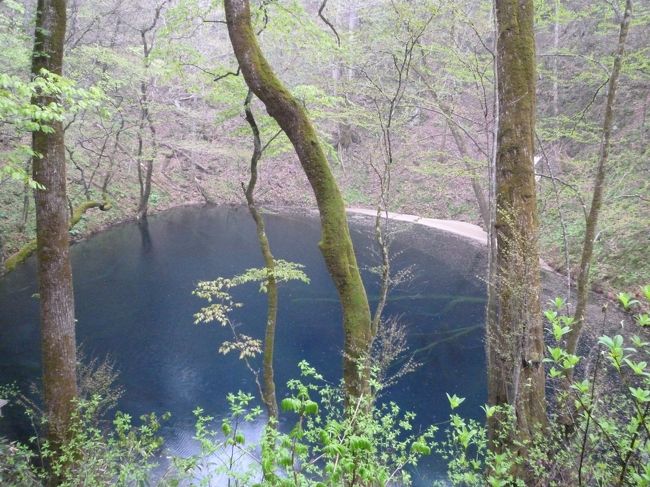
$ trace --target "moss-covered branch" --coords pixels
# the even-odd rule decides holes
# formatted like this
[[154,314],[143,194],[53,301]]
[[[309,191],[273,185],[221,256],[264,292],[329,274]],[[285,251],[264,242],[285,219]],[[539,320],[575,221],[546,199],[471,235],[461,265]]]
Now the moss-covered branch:
[[[78,205],[73,211],[69,224],[69,231],[76,226],[87,211],[93,208],[98,208],[102,211],[108,211],[111,207],[111,203],[105,200],[103,201],[90,200]],[[33,239],[22,247],[21,249],[9,257],[5,262],[4,267],[7,272],[13,271],[16,267],[18,265],[22,263],[31,255],[36,251],[37,245],[36,239]]]

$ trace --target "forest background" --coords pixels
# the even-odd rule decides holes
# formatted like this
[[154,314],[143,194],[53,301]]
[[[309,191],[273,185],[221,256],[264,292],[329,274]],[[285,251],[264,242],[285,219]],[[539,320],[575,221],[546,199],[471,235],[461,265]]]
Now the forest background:
[[[458,219],[485,226],[481,205],[487,196],[488,164],[494,150],[495,108],[493,10],[490,1],[441,2],[284,0],[267,2],[256,13],[262,48],[272,65],[313,117],[346,202],[349,206],[374,207],[380,196],[378,170],[386,157],[384,141],[388,131],[391,141],[390,210],[430,217]],[[252,142],[242,110],[247,91],[232,54],[225,23],[215,16],[212,1],[99,1],[70,0],[64,75],[92,94],[81,100],[71,95],[72,114],[65,124],[70,208],[92,209],[90,202],[110,201],[110,210],[84,212],[71,233],[78,239],[118,222],[182,204],[246,203],[240,184],[247,179]],[[543,258],[559,271],[573,275],[578,265],[599,146],[606,91],[622,11],[616,2],[536,0],[537,86],[536,168],[541,223],[540,246]],[[650,275],[647,251],[650,215],[648,143],[648,117],[650,65],[650,4],[638,2],[630,29],[620,82],[604,201],[591,274],[596,289],[626,289],[645,283]],[[16,149],[29,144],[30,135],[17,124],[5,121],[0,128],[0,148],[6,161],[0,181],[0,257],[3,262],[36,236],[31,185],[18,177],[15,169],[29,167],[30,156]],[[316,205],[290,144],[260,104],[254,102],[265,148],[257,195],[259,205],[310,208]],[[4,74],[28,80],[35,4],[6,0],[0,3],[0,62]],[[435,12],[416,39],[409,27],[411,19],[424,19],[427,12]]]

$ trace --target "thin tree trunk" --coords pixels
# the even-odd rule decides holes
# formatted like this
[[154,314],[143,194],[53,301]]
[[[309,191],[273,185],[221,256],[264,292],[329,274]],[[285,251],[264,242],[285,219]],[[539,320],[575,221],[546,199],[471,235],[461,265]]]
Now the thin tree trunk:
[[315,131],[301,103],[293,97],[276,76],[261,52],[251,25],[249,0],[225,0],[224,4],[229,34],[234,51],[248,86],[265,105],[268,112],[278,123],[291,141],[316,197],[321,220],[322,233],[319,245],[329,272],[337,289],[342,306],[345,341],[344,346],[344,377],[347,396],[349,403],[369,392],[369,376],[366,365],[371,339],[371,319],[367,297],[356,260],[347,222],[343,200]]
[[[476,171],[469,162],[471,155],[467,147],[465,140],[460,132],[460,126],[453,116],[453,111],[451,107],[440,99],[434,87],[428,82],[424,78],[421,73],[418,73],[425,84],[433,100],[438,106],[443,115],[447,121],[453,138],[466,169],[468,171],[479,212],[485,228],[488,229],[490,224],[490,206]],[[423,65],[429,70],[429,67],[425,57],[423,55],[422,60]]]
[[574,316],[574,323],[571,331],[567,336],[567,352],[572,354],[576,353],[579,337],[583,326],[588,299],[589,281],[589,275],[597,229],[599,215],[601,207],[611,140],[611,136],[614,120],[614,108],[617,86],[625,49],[625,44],[632,12],[632,0],[626,0],[624,15],[620,25],[618,44],[611,75],[610,75],[598,164],[590,210],[586,220],[586,227],[580,266],[577,279],[577,301]]
[[[32,191],[31,190],[28,182],[26,181],[23,186],[23,203],[21,215],[21,220],[18,227],[19,232],[21,233],[25,232],[28,220],[29,220],[29,211],[31,196]],[[25,165],[25,171],[28,175],[31,169],[31,159],[28,159]]]
[[439,99],[434,91],[430,90],[433,98],[448,121],[448,125],[453,138],[466,169],[469,173],[472,186],[479,212],[485,228],[487,229],[490,221],[489,206],[475,169],[469,163],[470,154],[464,139],[457,125],[457,122],[453,119],[451,109],[443,102]]
[[[56,450],[66,437],[77,391],[76,368],[76,346],[73,287],[71,265],[69,256],[68,211],[66,192],[66,174],[64,132],[62,122],[56,120],[50,124],[48,133],[41,131],[33,131],[32,148],[38,155],[33,158],[33,179],[46,189],[35,191],[39,293],[40,297],[41,336],[44,402],[48,421],[48,436]],[[38,0],[32,73],[36,77],[43,68],[61,76],[66,23],[66,0]],[[48,96],[36,96],[33,102],[41,107],[58,100]]]
[[[487,229],[488,237],[487,299],[486,308],[486,352],[488,379],[488,384],[497,385],[505,382],[504,371],[500,367],[502,361],[499,356],[498,300],[497,273],[496,202],[496,179],[497,135],[499,123],[499,98],[497,92],[498,74],[495,60],[493,64],[494,77],[493,110],[495,121],[491,136],[491,151],[488,169],[488,188],[489,222]],[[488,417],[488,431],[490,439],[490,448],[494,447],[494,437],[498,425],[496,416]],[[488,385],[488,404],[495,404],[499,395]],[[491,19],[494,27],[494,41],[493,52],[496,52],[496,19],[494,14]]]
[[[498,317],[498,324],[489,331],[488,344],[491,360],[488,375],[488,398],[490,404],[513,406],[516,422],[511,447],[519,440],[524,445],[516,447],[522,456],[526,455],[526,445],[546,422],[545,379],[543,363],[544,343],[540,304],[540,271],[538,245],[538,222],[533,158],[535,110],[535,46],[533,26],[533,0],[496,0],[497,40],[497,83],[499,111],[496,162],[496,229],[497,247],[496,258]],[[495,438],[498,425],[493,421],[489,423],[491,440]],[[514,472],[526,480],[529,474],[524,468]]]
[[[140,122],[137,135],[138,144],[137,153],[137,169],[140,192],[140,197],[137,215],[139,220],[146,218],[148,211],[148,205],[151,192],[152,177],[156,143],[155,135],[156,135],[149,109],[149,103],[146,82],[142,80],[141,85],[141,113]],[[146,150],[143,135],[144,128],[147,123],[150,134],[151,152],[145,154]]]
[[[143,63],[144,73],[140,85],[140,103],[141,109],[139,126],[137,136],[138,143],[137,156],[137,169],[140,192],[140,198],[137,216],[140,221],[147,217],[149,200],[151,193],[153,167],[156,156],[157,147],[156,132],[150,108],[149,80],[150,55],[153,48],[155,37],[152,37],[151,43],[148,42],[147,34],[156,28],[162,10],[167,2],[163,2],[155,8],[153,20],[149,26],[139,31],[143,49]],[[149,132],[149,152],[146,151],[143,135],[146,126]],[[142,166],[144,162],[144,170]]]
[[248,185],[244,186],[244,191],[249,211],[255,223],[258,240],[266,269],[268,273],[268,278],[266,282],[267,292],[267,322],[265,330],[265,335],[263,355],[263,385],[262,398],[270,418],[278,420],[278,410],[274,377],[274,351],[275,333],[277,321],[278,301],[278,293],[277,282],[275,278],[275,262],[265,230],[265,225],[263,217],[258,210],[254,198],[254,193],[258,176],[258,164],[263,151],[258,127],[251,109],[251,104],[253,93],[250,89],[245,100],[245,116],[253,134],[254,148],[250,165],[250,177]]

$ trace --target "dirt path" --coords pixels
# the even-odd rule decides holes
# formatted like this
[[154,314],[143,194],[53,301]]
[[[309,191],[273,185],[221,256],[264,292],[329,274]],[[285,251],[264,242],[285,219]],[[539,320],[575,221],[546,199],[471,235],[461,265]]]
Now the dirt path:
[[[487,245],[488,235],[483,229],[476,225],[464,222],[453,220],[445,220],[422,217],[415,215],[388,212],[388,218],[398,221],[413,223],[448,232],[477,242],[483,245]],[[347,213],[376,217],[376,210],[352,207],[347,209]],[[540,259],[541,268],[546,271],[555,272],[546,262]]]

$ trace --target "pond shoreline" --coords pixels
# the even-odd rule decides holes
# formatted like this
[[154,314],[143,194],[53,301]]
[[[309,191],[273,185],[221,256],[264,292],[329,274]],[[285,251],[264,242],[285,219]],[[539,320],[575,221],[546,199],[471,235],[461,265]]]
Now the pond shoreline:
[[[388,218],[395,221],[420,225],[453,234],[469,242],[483,246],[487,246],[487,233],[477,225],[457,220],[431,218],[415,215],[392,212],[388,212]],[[222,207],[235,208],[240,208],[247,211],[245,205],[237,203],[226,203],[214,204],[202,202],[189,202],[151,210],[148,216],[154,218],[166,212],[184,208]],[[133,216],[108,222],[80,235],[71,237],[71,245],[88,240],[94,236],[114,228],[133,223],[139,221]],[[286,213],[294,215],[309,215],[318,216],[318,210],[315,206],[307,208],[290,205],[263,205],[261,209],[265,213]],[[348,216],[358,217],[362,220],[375,217],[377,209],[357,207],[346,207]],[[545,272],[554,274],[558,277],[566,277],[563,273],[551,267],[544,261],[540,259],[542,268]],[[610,300],[605,293],[594,291],[603,300]],[[2,264],[0,268],[0,277],[9,273]]]

